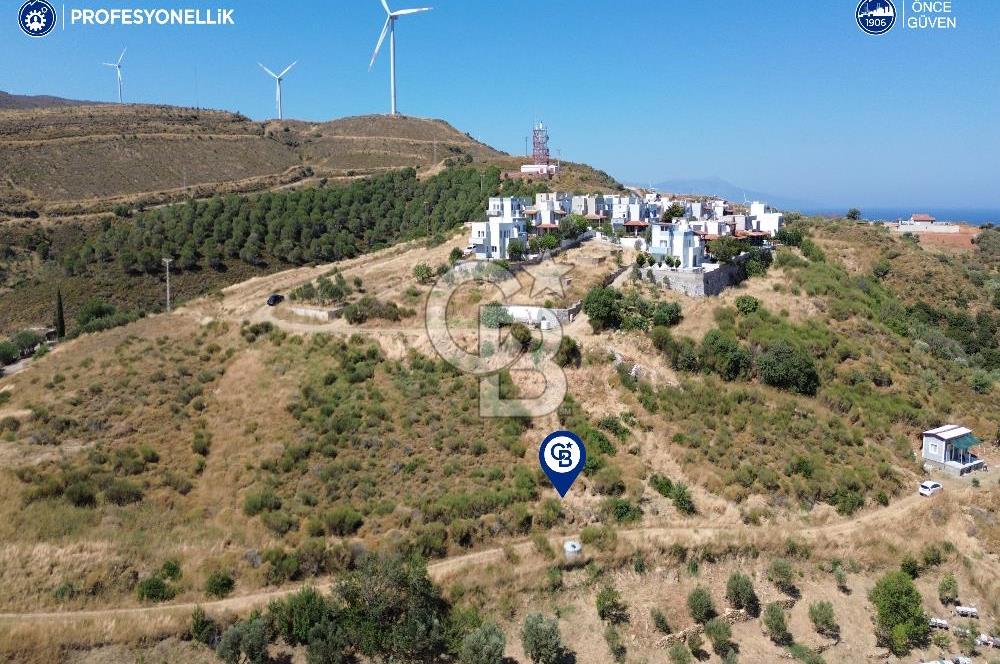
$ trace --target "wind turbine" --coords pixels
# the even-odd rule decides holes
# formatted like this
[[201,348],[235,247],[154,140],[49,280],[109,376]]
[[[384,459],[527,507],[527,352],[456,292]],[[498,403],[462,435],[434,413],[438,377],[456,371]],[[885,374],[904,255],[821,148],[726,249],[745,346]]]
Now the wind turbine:
[[127,48],[123,50],[116,63],[102,63],[103,65],[115,68],[117,81],[118,93],[118,102],[119,104],[123,103],[123,99],[122,92],[123,82],[121,70],[122,62]]
[[397,115],[396,92],[395,63],[395,28],[396,20],[402,16],[429,11],[430,7],[404,9],[393,12],[385,0],[380,0],[382,5],[386,12],[387,18],[373,53],[369,67],[370,72],[388,32],[390,37],[390,75],[391,115]]
[[282,108],[281,83],[286,74],[297,64],[297,60],[284,69],[280,74],[276,74],[262,64],[258,63],[261,68],[268,74],[276,80],[276,95],[277,117],[278,121],[282,119]]

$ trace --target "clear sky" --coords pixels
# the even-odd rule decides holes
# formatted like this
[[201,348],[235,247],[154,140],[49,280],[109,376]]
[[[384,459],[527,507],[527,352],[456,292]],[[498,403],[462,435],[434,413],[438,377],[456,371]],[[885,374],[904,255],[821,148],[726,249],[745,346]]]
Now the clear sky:
[[[855,25],[853,0],[768,1],[760,0],[427,0],[434,11],[400,18],[397,31],[399,108],[404,114],[441,118],[502,150],[521,153],[533,119],[540,118],[550,127],[552,146],[568,159],[590,163],[627,182],[718,176],[743,187],[830,205],[1000,208],[1000,58],[996,46],[1000,23],[1000,1],[952,0],[956,30],[907,30],[899,23],[883,37],[867,36]],[[367,65],[385,15],[378,0],[221,1],[68,1],[65,7],[234,7],[236,27],[71,27],[37,40],[26,37],[15,27],[18,1],[6,0],[0,27],[0,90],[112,101],[116,97],[113,71],[100,65],[128,47],[124,70],[126,100],[231,109],[259,119],[274,116],[273,83],[256,65],[258,59],[273,69],[300,60],[284,84],[284,116],[314,120],[388,111],[388,48],[370,73]],[[423,0],[392,0],[394,9],[421,5]],[[913,3],[895,0],[910,15]]]

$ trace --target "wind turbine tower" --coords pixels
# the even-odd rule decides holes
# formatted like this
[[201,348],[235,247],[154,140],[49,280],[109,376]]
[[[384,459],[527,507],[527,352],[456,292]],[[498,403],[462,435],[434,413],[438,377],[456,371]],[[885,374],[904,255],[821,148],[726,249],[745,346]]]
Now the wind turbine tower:
[[404,9],[393,12],[385,0],[380,0],[382,5],[385,10],[387,17],[370,61],[369,70],[370,72],[388,32],[390,40],[390,78],[391,112],[393,116],[397,115],[397,105],[395,65],[395,27],[396,21],[399,17],[407,15],[429,11],[430,7]]
[[282,106],[281,83],[286,74],[298,63],[296,61],[289,65],[280,73],[276,74],[262,64],[258,63],[261,68],[268,74],[275,79],[276,85],[276,99],[277,119],[279,120],[283,119],[282,114]]
[[106,66],[113,67],[116,72],[118,95],[118,102],[119,104],[123,103],[123,86],[122,71],[121,73],[123,59],[127,49],[126,47],[121,53],[116,63],[101,63]]

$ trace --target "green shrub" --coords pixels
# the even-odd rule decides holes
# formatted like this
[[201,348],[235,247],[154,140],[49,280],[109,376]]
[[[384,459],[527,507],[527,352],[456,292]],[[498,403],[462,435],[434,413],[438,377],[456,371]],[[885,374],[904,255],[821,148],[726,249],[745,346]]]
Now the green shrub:
[[581,363],[582,357],[579,346],[575,340],[569,336],[563,336],[560,341],[557,351],[554,357],[554,362],[561,367],[579,367]]
[[732,630],[728,622],[721,618],[713,618],[706,623],[704,627],[705,634],[711,643],[715,652],[721,655],[731,649]]
[[176,594],[176,590],[165,581],[159,575],[153,575],[140,581],[137,586],[137,595],[140,600],[158,602],[166,601],[172,599]]
[[642,516],[642,509],[627,499],[613,497],[605,499],[603,506],[603,511],[618,523],[631,523],[639,520]]
[[671,634],[671,629],[665,614],[659,608],[653,607],[650,611],[651,619],[655,628],[658,631],[663,634]]
[[768,569],[768,580],[772,582],[778,589],[788,594],[794,594],[796,590],[794,582],[795,574],[794,570],[789,562],[783,558],[774,559]]
[[755,297],[747,295],[740,295],[735,300],[735,305],[738,312],[743,315],[748,315],[757,311],[760,305],[760,301]]
[[208,646],[213,646],[219,637],[219,627],[215,621],[211,619],[201,607],[197,605],[192,614],[191,625],[189,633],[192,640],[196,641]]
[[282,504],[280,499],[271,489],[267,489],[260,491],[247,494],[244,500],[243,512],[248,516],[254,516],[264,511],[271,511],[280,509]]
[[627,649],[616,628],[612,624],[608,624],[605,628],[604,633],[604,637],[608,646],[613,661],[618,662],[624,662],[627,653]]
[[628,622],[629,618],[627,607],[622,603],[620,593],[611,585],[606,585],[597,593],[596,600],[596,606],[599,618],[604,621],[616,624]]
[[814,395],[819,385],[819,378],[812,356],[794,347],[785,341],[780,340],[772,343],[757,357],[756,364],[757,373],[765,384],[807,395]]
[[690,592],[687,598],[687,607],[691,616],[696,622],[704,624],[716,615],[716,611],[709,591],[701,586],[699,586]]
[[68,486],[64,492],[64,497],[73,505],[79,507],[92,507],[96,506],[96,491],[93,485],[90,481],[78,481]]
[[939,583],[938,589],[939,599],[942,604],[947,605],[956,603],[958,599],[958,585],[955,576],[949,572],[943,577]]
[[531,613],[526,616],[521,631],[522,646],[525,654],[534,664],[558,664],[564,652],[558,622],[554,619],[548,619],[539,613]]
[[682,312],[680,304],[675,302],[661,302],[656,304],[653,310],[652,323],[655,326],[663,326],[668,327],[678,324],[682,318]]
[[869,594],[869,598],[876,610],[876,635],[879,643],[898,656],[905,655],[912,647],[924,644],[928,638],[929,628],[921,597],[915,586],[911,577],[901,570],[888,573],[879,580]]
[[668,650],[668,654],[671,664],[692,664],[694,658],[685,644],[681,642],[676,643],[672,644]]
[[10,364],[17,360],[20,354],[18,348],[11,342],[4,340],[0,340],[0,366]]
[[733,608],[745,610],[750,615],[754,616],[758,615],[760,606],[759,600],[750,577],[740,572],[733,572],[728,579],[726,589],[726,599]]
[[182,574],[180,563],[175,559],[167,559],[162,565],[159,574],[162,578],[172,580],[177,580],[181,578]]
[[135,484],[126,480],[116,478],[110,481],[108,485],[104,490],[104,497],[107,502],[117,505],[122,506],[142,501],[143,493],[141,488]]
[[294,646],[303,645],[308,642],[310,633],[328,614],[328,606],[326,601],[316,589],[307,587],[280,600],[273,600],[268,607],[268,617],[275,630],[284,640],[288,644]]
[[781,606],[776,603],[770,603],[765,608],[763,615],[763,622],[768,633],[769,638],[775,643],[779,645],[788,645],[791,641],[791,636],[788,631],[785,613]]
[[484,623],[467,634],[462,640],[458,659],[461,664],[501,664],[504,660],[504,654],[506,643],[504,632],[494,623]]
[[327,512],[324,517],[324,524],[328,533],[332,535],[346,536],[353,535],[360,528],[364,521],[363,517],[360,513],[349,506],[338,506]]
[[834,610],[831,602],[827,601],[817,601],[810,604],[808,612],[810,620],[818,634],[834,639],[839,639],[839,634],[840,628],[836,620]]
[[914,579],[918,577],[920,573],[920,564],[913,555],[907,554],[902,558],[900,565],[900,569],[912,579]]
[[209,596],[217,598],[223,598],[229,595],[234,588],[235,582],[230,574],[220,570],[216,570],[211,573],[205,583],[205,591]]

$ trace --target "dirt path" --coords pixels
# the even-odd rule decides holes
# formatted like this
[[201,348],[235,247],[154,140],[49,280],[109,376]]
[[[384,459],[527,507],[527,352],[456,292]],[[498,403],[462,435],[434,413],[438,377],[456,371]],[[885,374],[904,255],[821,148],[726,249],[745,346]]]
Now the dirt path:
[[[704,542],[722,534],[746,536],[767,536],[772,530],[785,536],[792,534],[812,540],[824,537],[842,538],[871,528],[884,522],[899,524],[919,508],[929,504],[928,500],[912,494],[895,502],[888,507],[868,512],[850,520],[815,526],[791,527],[787,524],[771,527],[750,527],[739,522],[704,524],[684,522],[659,525],[618,531],[619,538],[632,544],[655,541],[670,538],[675,541],[679,538]],[[215,601],[178,603],[169,605],[54,612],[0,613],[0,625],[12,626],[21,623],[48,621],[65,623],[100,618],[154,616],[158,617],[191,612],[197,606],[214,613],[228,612],[243,613],[308,586],[325,589],[333,583],[333,577],[324,577],[275,589],[270,589]],[[520,555],[529,554],[535,544],[528,540],[522,540],[503,547],[497,547],[451,557],[428,564],[428,573],[436,581],[458,574],[471,565],[481,566],[503,561],[509,549]],[[557,543],[576,536],[571,534],[562,536],[551,536],[550,541]]]

